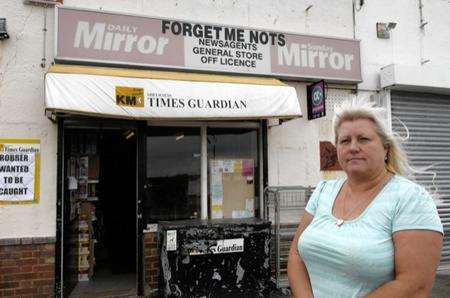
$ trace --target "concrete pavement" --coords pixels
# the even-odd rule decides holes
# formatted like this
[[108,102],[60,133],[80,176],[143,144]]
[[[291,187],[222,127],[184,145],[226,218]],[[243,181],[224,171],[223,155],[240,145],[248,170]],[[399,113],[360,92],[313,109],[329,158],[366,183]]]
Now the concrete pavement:
[[437,274],[431,297],[436,298],[446,298],[450,297],[450,270],[445,272],[440,272]]
[[[439,272],[436,277],[435,283],[432,292],[431,297],[434,298],[449,298],[450,296],[450,269],[449,271],[443,272]],[[275,298],[290,297],[289,290],[285,289],[280,289],[272,291],[270,298]]]

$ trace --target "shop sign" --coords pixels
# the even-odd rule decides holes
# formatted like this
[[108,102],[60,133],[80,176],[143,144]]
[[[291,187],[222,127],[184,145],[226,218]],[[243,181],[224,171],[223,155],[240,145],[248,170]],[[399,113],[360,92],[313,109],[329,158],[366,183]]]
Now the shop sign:
[[193,256],[202,255],[215,254],[236,253],[244,251],[244,238],[237,238],[233,239],[211,240],[200,239],[184,245],[182,249],[183,254]]
[[326,110],[325,103],[326,99],[325,90],[325,83],[323,80],[307,86],[307,99],[308,115],[308,119],[310,120],[326,116]]
[[243,84],[219,83],[131,78],[79,74],[47,73],[45,83],[45,102],[47,110],[52,110],[88,114],[110,115],[136,119],[170,119],[187,119],[216,118],[227,119],[251,119],[275,117],[296,117],[301,115],[300,105],[294,88],[287,86],[278,86]]
[[174,69],[183,69],[232,73],[242,73],[266,75],[285,78],[322,78],[335,81],[350,82],[361,82],[360,43],[356,40],[277,32],[256,29],[235,27],[223,25],[199,23],[121,14],[102,11],[83,10],[65,7],[57,7],[56,60],[79,61],[110,64],[135,65]]
[[213,255],[214,254],[232,253],[243,252],[244,250],[244,239],[242,238],[235,238],[237,239],[232,239],[218,240],[216,245],[214,245],[209,248]]
[[144,107],[144,89],[142,88],[135,88],[120,86],[116,86],[115,90],[117,91],[115,92],[116,98],[116,104],[120,106],[137,107]]
[[38,203],[40,194],[40,141],[35,139],[0,139],[0,204],[11,204]]

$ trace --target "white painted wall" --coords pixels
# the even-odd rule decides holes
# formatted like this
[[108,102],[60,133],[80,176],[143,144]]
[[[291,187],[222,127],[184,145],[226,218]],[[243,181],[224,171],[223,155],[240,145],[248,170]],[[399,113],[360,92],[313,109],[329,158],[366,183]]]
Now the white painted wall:
[[[0,206],[0,238],[43,236],[55,236],[56,196],[56,150],[57,140],[56,125],[44,117],[43,96],[43,79],[49,63],[43,69],[40,65],[45,45],[48,62],[53,61],[53,9],[26,5],[20,0],[2,0],[0,17],[6,17],[11,38],[0,42],[0,138],[41,138],[42,163],[41,178],[41,202],[36,205],[22,205]],[[64,4],[68,6],[107,10],[152,16],[248,27],[286,32],[302,33],[349,38],[353,38],[353,23],[352,0],[310,0],[306,1],[292,0],[190,0],[65,0]],[[421,66],[420,59],[429,59],[428,65],[450,67],[449,43],[450,39],[450,3],[446,0],[423,0],[425,20],[429,22],[423,31],[419,27],[419,0],[367,0],[355,15],[356,25],[356,38],[361,40],[362,71],[364,82],[359,85],[359,96],[368,96],[378,90],[380,68],[391,63]],[[287,122],[280,126],[269,128],[269,185],[314,185],[322,178],[335,176],[334,173],[319,172],[319,140],[332,140],[330,125],[332,109],[327,118],[308,121],[306,115],[306,83],[290,82],[297,90],[305,117]],[[397,27],[393,30],[391,39],[386,40],[376,39],[375,22],[398,22]],[[329,90],[335,99],[355,96],[344,90]],[[48,34],[45,44],[42,31],[45,11],[48,15]],[[309,5],[314,5],[306,12]]]
[[[360,11],[356,13],[356,38],[361,40],[362,69],[364,82],[358,86],[362,89],[379,89],[379,68],[393,63],[405,65],[422,67],[421,62],[422,59],[429,60],[423,67],[436,66],[450,68],[449,44],[450,40],[450,19],[446,16],[450,15],[450,2],[446,0],[422,0],[423,8],[423,17],[428,23],[423,30],[419,28],[420,22],[419,0],[398,0],[394,1],[386,0],[366,0]],[[392,30],[390,39],[378,39],[376,35],[376,22],[397,22],[397,27]]]
[[[369,97],[380,90],[380,68],[393,63],[397,64],[427,68],[427,73],[434,73],[439,77],[438,71],[443,69],[450,70],[450,19],[444,16],[450,15],[450,1],[442,0],[423,0],[423,17],[428,23],[422,30],[420,26],[419,0],[365,0],[363,6],[359,6],[360,0],[355,0],[357,10],[355,14],[355,38],[361,40],[361,55],[363,82],[358,85],[358,97]],[[305,118],[289,122],[279,127],[269,129],[269,185],[314,185],[321,179],[326,179],[344,175],[340,172],[320,172],[319,141],[332,141],[331,124],[332,110],[329,106],[334,102],[328,98],[327,117],[310,121]],[[342,14],[341,9],[334,15],[332,5],[325,9],[328,18],[324,18],[325,12],[321,15],[320,22],[309,26],[309,30],[315,34],[323,34],[341,37],[353,37],[351,6],[351,1],[343,1],[338,4],[347,12]],[[376,22],[396,22],[397,26],[391,33],[391,39],[378,39],[376,33]],[[296,87],[302,104],[302,108],[306,114],[305,91],[305,85],[299,83]],[[421,60],[431,60],[422,66]],[[337,92],[330,90],[329,95]],[[326,28],[322,32],[318,27]],[[303,33],[302,27],[297,32]],[[349,93],[348,98],[355,96]],[[446,76],[439,76],[444,80]],[[315,6],[309,11],[312,13]]]
[[57,132],[56,125],[44,117],[44,95],[43,84],[46,68],[40,66],[43,55],[43,33],[44,11],[48,12],[48,38],[45,44],[48,57],[51,62],[53,33],[53,13],[51,9],[46,10],[40,7],[24,6],[21,1],[7,0],[1,3],[0,17],[6,17],[8,33],[11,37],[7,40],[0,41],[0,138],[24,138],[41,139],[41,192],[39,204],[19,205],[0,205],[0,238],[27,237],[44,237],[55,236],[56,218],[56,149]]

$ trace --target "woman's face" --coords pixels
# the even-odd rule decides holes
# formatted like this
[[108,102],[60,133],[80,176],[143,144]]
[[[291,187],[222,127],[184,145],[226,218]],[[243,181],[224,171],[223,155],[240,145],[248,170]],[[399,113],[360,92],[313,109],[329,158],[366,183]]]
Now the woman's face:
[[385,166],[384,160],[388,150],[383,145],[381,139],[375,131],[375,126],[372,121],[365,119],[359,119],[352,121],[344,121],[338,129],[337,148],[338,161],[343,169],[349,176],[354,175],[362,177],[366,176],[371,177],[382,171]]

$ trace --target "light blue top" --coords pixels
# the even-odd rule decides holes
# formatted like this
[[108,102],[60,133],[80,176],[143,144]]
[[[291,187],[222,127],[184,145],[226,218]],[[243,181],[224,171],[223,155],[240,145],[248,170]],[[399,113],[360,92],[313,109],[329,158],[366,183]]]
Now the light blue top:
[[443,228],[434,201],[424,188],[400,176],[394,176],[363,212],[358,218],[344,222],[339,228],[336,224],[336,219],[332,214],[332,206],[346,179],[326,181],[320,182],[307,204],[306,211],[315,217],[302,234],[298,243],[298,250],[306,265],[311,281],[314,297],[362,297],[395,277],[394,266],[394,256],[393,233],[400,230],[417,229],[424,229],[436,231],[443,233]]

